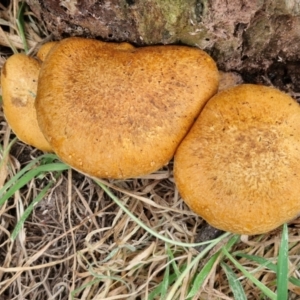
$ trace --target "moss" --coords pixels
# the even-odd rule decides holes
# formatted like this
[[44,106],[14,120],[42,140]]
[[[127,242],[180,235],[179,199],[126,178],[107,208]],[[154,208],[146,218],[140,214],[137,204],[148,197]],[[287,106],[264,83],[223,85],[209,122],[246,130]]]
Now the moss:
[[149,38],[143,42],[148,43],[157,43],[161,42],[165,43],[176,42],[181,35],[180,31],[184,31],[188,27],[192,26],[192,24],[189,24],[189,17],[194,9],[197,1],[195,0],[153,0],[151,1],[145,1],[144,4],[143,9],[141,13],[143,20],[140,20],[138,27],[139,34],[143,37],[147,37]]
[[273,33],[271,22],[265,15],[262,15],[254,21],[248,29],[245,34],[245,42],[244,46],[246,51],[248,50],[252,50],[255,45],[255,47],[256,51],[257,49],[259,54],[260,53],[265,49],[266,45],[267,44],[268,44]]

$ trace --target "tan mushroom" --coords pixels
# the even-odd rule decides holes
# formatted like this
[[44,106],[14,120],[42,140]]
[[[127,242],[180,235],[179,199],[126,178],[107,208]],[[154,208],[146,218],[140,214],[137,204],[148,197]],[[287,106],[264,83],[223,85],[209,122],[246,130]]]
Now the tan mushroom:
[[54,46],[58,44],[58,42],[52,41],[50,42],[48,42],[42,45],[37,53],[37,58],[43,62],[50,51]]
[[210,99],[197,120],[175,154],[174,176],[179,191],[188,206],[207,221],[212,226],[230,232],[249,235],[265,233],[296,217],[300,212],[300,107],[291,97],[273,88],[255,85],[242,85],[221,92]]
[[1,76],[1,80],[3,104],[4,115],[9,125],[20,140],[41,150],[46,151],[51,151],[51,147],[44,137],[39,128],[36,117],[36,112],[34,103],[37,90],[38,78],[40,67],[39,63],[35,59],[22,54],[15,54],[8,58],[2,69]]
[[126,178],[139,176],[155,171],[167,163],[172,157],[178,145],[188,131],[201,109],[209,98],[217,92],[219,75],[215,64],[211,57],[199,49],[181,46],[163,46],[136,48],[128,44],[115,44],[79,38],[70,38],[62,41],[49,53],[41,69],[36,104],[39,126],[56,153],[62,160],[83,173],[102,178]]

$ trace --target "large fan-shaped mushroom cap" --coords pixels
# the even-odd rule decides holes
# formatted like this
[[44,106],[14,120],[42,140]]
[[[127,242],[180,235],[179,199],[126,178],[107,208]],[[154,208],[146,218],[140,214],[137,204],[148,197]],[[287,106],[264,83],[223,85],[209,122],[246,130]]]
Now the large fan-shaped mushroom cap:
[[242,85],[221,92],[210,99],[189,133],[179,147],[175,155],[175,163],[174,176],[180,193],[187,204],[197,213],[213,226],[226,231],[243,234],[254,234],[265,233],[294,218],[300,213],[300,107],[291,97],[273,88],[254,85]]
[[97,177],[114,178],[124,178],[140,176],[154,171],[166,164],[173,156],[178,145],[188,131],[201,109],[209,98],[217,92],[219,77],[215,63],[209,55],[199,49],[181,46],[163,46],[136,48],[128,44],[115,44],[79,38],[70,38],[62,41],[51,50],[41,67],[36,105],[39,125],[42,131],[56,153],[62,160],[81,172]]

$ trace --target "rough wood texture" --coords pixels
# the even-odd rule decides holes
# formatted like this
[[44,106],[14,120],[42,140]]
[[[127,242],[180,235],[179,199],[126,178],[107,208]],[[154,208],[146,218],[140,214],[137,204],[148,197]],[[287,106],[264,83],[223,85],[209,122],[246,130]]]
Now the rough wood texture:
[[252,0],[216,0],[212,1],[204,0],[88,0],[45,0],[41,1],[33,0],[26,0],[39,19],[45,20],[49,29],[57,39],[68,36],[82,36],[100,38],[105,40],[130,42],[136,45],[182,43],[199,47],[209,52],[216,60],[220,68],[227,71],[234,70],[242,73],[247,82],[267,82],[272,83],[282,89],[292,90],[296,92],[300,92],[300,65],[299,61],[300,31],[300,5],[298,0]]

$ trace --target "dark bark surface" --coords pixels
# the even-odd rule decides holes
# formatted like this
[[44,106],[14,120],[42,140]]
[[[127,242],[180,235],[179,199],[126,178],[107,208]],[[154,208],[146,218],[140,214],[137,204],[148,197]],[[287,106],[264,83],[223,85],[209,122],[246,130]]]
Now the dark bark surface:
[[247,82],[269,83],[285,90],[300,92],[300,2],[296,0],[283,1],[279,0],[192,0],[60,0],[26,0],[38,18],[43,19],[57,40],[69,36],[80,36],[96,38],[111,41],[127,41],[139,45],[181,43],[196,46],[209,52],[217,62],[220,69],[227,71],[239,71]]

